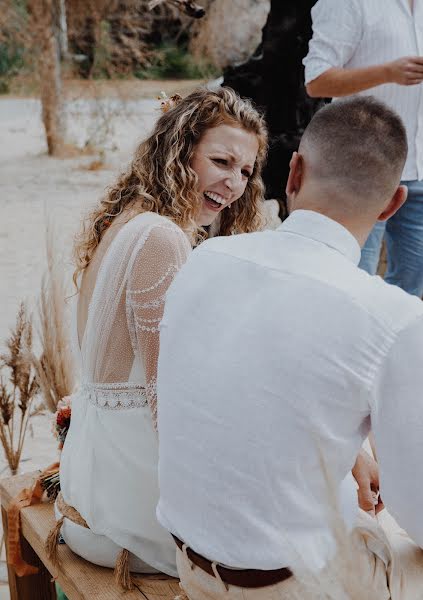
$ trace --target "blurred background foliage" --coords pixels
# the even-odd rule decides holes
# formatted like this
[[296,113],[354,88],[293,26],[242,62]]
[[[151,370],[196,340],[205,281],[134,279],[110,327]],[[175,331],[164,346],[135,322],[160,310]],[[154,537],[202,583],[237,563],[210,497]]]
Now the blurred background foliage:
[[156,0],[152,8],[149,0],[0,0],[2,4],[0,15],[0,92],[14,91],[18,81],[33,82],[34,89],[40,91],[49,154],[58,154],[64,137],[62,125],[63,99],[61,84],[64,79],[193,79],[208,80],[222,76],[223,84],[234,88],[241,95],[252,99],[265,114],[270,136],[268,160],[264,175],[267,197],[285,199],[284,191],[291,153],[297,149],[302,134],[310,119],[323,102],[308,97],[305,91],[303,61],[311,34],[311,9],[317,0],[195,0],[206,10],[203,18],[193,19],[180,6],[194,0]]
[[0,15],[0,93],[4,93],[8,92],[10,80],[24,69],[26,44],[23,33],[27,26],[28,16],[26,2],[25,0],[5,0],[5,4]]
[[[171,4],[164,3],[150,10],[148,0],[63,0],[66,18],[67,51],[61,58],[65,65],[65,78],[100,79],[115,79],[135,77],[141,79],[202,79],[214,77],[220,73],[219,69],[209,58],[193,54],[188,48],[193,35],[195,22]],[[5,93],[12,90],[14,78],[30,79],[34,69],[34,47],[29,23],[33,6],[38,0],[2,0],[2,10],[0,16],[0,92]],[[50,4],[44,0],[46,7]]]
[[216,66],[204,59],[193,57],[188,51],[187,44],[177,44],[172,40],[160,44],[155,50],[154,54],[151,59],[150,65],[135,71],[135,76],[141,79],[209,79],[217,76],[221,73]]

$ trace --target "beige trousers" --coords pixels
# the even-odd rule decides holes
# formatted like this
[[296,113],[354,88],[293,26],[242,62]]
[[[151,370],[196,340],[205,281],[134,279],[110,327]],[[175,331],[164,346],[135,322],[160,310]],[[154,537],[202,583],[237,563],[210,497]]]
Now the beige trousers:
[[183,591],[190,600],[394,600],[423,600],[423,553],[397,525],[385,510],[377,520],[360,511],[357,527],[348,538],[340,541],[336,558],[321,572],[315,575],[305,573],[299,574],[283,582],[263,588],[251,589],[229,586],[192,564],[184,552],[177,550],[177,566]]

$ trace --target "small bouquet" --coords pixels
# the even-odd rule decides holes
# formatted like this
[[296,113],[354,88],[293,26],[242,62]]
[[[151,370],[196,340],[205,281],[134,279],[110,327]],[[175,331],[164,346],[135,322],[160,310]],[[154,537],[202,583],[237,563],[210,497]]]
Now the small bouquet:
[[52,502],[56,499],[60,491],[60,484],[59,463],[54,463],[56,464],[52,465],[47,469],[40,475],[40,482],[42,490],[44,491],[48,500]]
[[63,449],[64,442],[70,426],[71,418],[71,400],[69,396],[62,399],[58,404],[54,419],[54,427],[53,432],[59,443],[59,450]]

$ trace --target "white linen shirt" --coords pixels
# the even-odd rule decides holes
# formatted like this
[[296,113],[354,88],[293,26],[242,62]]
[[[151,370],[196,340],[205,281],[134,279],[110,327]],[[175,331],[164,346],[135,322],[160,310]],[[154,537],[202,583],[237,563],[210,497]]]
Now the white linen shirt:
[[423,395],[423,302],[357,267],[361,252],[355,238],[337,222],[312,211],[297,210],[277,230],[213,239],[201,244],[178,274],[169,291],[161,328],[161,345],[158,370],[159,468],[160,499],[157,511],[159,522],[201,555],[232,567],[270,569],[297,564],[299,556],[306,567],[321,568],[333,548],[327,511],[329,491],[320,465],[323,460],[330,474],[334,489],[341,488],[340,505],[345,522],[351,527],[357,512],[357,494],[349,471],[371,426],[374,430],[381,473],[381,496],[400,525],[423,547]]
[[[306,84],[310,82],[331,68],[361,68],[393,61],[405,56],[423,56],[423,0],[414,0],[414,12],[411,11],[409,0],[319,0],[312,9],[313,35],[309,45],[309,52],[304,60]],[[386,103],[401,116],[406,127],[409,147],[408,157],[403,174],[403,181],[423,180],[423,84],[412,86],[403,86],[396,84],[385,84],[361,92],[356,95],[372,95]]]

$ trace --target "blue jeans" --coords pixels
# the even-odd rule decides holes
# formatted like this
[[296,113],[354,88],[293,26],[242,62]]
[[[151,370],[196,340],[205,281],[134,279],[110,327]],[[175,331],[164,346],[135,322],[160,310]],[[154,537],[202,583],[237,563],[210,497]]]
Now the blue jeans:
[[385,281],[400,287],[409,293],[422,297],[423,293],[423,181],[415,181],[403,182],[408,188],[408,198],[402,207],[387,222],[379,222],[375,225],[363,247],[359,266],[373,276],[377,271],[382,241],[384,236],[387,248],[387,268],[385,276]]

